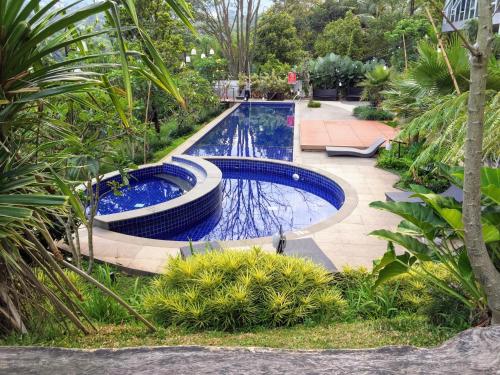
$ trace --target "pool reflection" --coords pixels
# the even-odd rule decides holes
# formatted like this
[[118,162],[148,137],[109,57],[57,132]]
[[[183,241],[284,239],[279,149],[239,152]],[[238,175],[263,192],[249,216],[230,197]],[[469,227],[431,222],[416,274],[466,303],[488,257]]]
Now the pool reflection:
[[230,115],[224,119],[186,152],[186,154],[198,156],[231,156],[250,157],[274,159],[291,161],[293,157],[293,142],[294,108],[293,104],[270,104],[244,103]]
[[288,177],[273,176],[239,171],[232,171],[224,173],[222,211],[215,213],[212,217],[193,227],[181,233],[174,235],[166,235],[160,238],[165,239],[186,241],[190,239],[194,241],[225,240],[237,240],[274,235],[281,224],[284,231],[289,231],[304,228],[323,220],[336,212],[341,203],[329,200],[334,199],[326,193]]

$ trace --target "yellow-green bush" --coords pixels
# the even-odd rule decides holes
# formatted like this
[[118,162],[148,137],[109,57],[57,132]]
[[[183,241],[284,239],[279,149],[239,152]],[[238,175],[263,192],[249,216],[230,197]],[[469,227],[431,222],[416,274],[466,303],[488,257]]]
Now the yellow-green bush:
[[208,329],[231,330],[261,326],[273,327],[280,326],[289,326],[309,320],[314,321],[337,318],[343,314],[346,304],[339,291],[331,285],[332,277],[325,269],[307,260],[263,252],[257,248],[250,251],[215,251],[192,256],[185,260],[178,258],[172,259],[168,264],[164,274],[155,280],[144,300],[144,306],[157,321],[165,325],[177,325],[195,329]]

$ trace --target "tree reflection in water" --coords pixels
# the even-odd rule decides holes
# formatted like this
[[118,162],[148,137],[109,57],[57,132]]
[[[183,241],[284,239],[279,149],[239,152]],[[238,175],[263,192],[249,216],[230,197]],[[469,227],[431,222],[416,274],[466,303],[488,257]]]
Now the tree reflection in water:
[[293,154],[293,120],[294,110],[292,104],[255,104],[245,103],[223,120],[185,153],[197,156],[239,156],[286,160],[291,161]]
[[278,231],[281,224],[284,231],[288,231],[300,229],[320,221],[333,214],[337,211],[336,202],[330,202],[324,198],[328,196],[326,192],[320,196],[306,190],[311,189],[299,182],[294,181],[290,178],[238,171],[225,172],[223,183],[223,197],[222,212],[215,213],[213,217],[182,233],[173,236],[165,235],[163,239],[178,240],[233,240],[253,238],[273,235]]

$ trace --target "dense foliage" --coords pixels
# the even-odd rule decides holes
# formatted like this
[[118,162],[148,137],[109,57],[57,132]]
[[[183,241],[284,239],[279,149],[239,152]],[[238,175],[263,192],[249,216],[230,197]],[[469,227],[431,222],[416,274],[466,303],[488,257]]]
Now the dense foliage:
[[259,21],[256,31],[255,44],[253,50],[255,57],[255,62],[263,64],[270,60],[276,60],[282,63],[293,65],[299,63],[304,56],[302,52],[302,42],[298,37],[293,18],[287,13],[283,11],[277,12],[272,8],[264,14]]
[[144,303],[146,308],[156,320],[165,325],[179,325],[196,329],[209,329],[232,330],[257,326],[289,326],[309,320],[328,320],[340,315],[346,306],[346,302],[335,288],[331,287],[332,278],[324,269],[307,260],[266,253],[255,248],[251,251],[235,251],[217,252],[213,251],[203,255],[194,255],[185,260],[179,258],[173,259],[168,263],[165,273],[154,282],[151,292],[145,298]]
[[322,89],[336,88],[340,86],[349,87],[354,87],[362,80],[366,71],[371,68],[371,63],[365,64],[359,61],[354,61],[346,56],[340,56],[332,53],[311,61],[309,67],[310,75],[310,79],[314,87]]
[[357,106],[353,111],[354,116],[358,118],[363,120],[367,120],[384,121],[393,119],[393,115],[389,112],[377,108],[372,106]]
[[[2,288],[0,299],[0,332],[5,333],[13,330],[23,333],[32,328],[33,314],[37,314],[36,306],[49,305],[48,312],[57,316],[58,321],[64,325],[69,320],[84,332],[91,330],[82,322],[83,310],[74,300],[82,297],[62,270],[63,258],[54,240],[67,236],[70,243],[78,238],[70,233],[82,223],[92,229],[92,214],[87,216],[74,190],[77,185],[102,174],[102,165],[113,159],[119,164],[121,158],[113,155],[113,141],[121,137],[126,141],[135,135],[137,121],[133,116],[134,96],[131,77],[133,73],[146,79],[179,102],[183,101],[160,54],[140,24],[133,1],[102,1],[85,4],[76,1],[62,8],[57,0],[47,3],[36,0],[0,2],[1,45],[0,72],[0,140],[1,144],[0,159],[0,223],[0,281]],[[168,2],[175,8],[177,16],[189,24],[190,13],[186,3],[181,0]],[[130,53],[125,38],[125,31],[134,29],[134,52]],[[43,280],[51,280],[57,288],[57,293],[50,292]],[[87,24],[91,18],[103,24],[94,28]],[[37,278],[33,265],[38,266],[45,278]],[[121,23],[119,18],[126,16],[130,23]],[[80,254],[70,246],[76,260]],[[91,199],[90,214],[96,200]],[[89,264],[89,273],[92,268],[92,260]],[[92,247],[88,248],[92,259]]]
[[315,41],[315,53],[320,56],[323,56],[329,53],[334,53],[338,55],[347,56],[357,60],[363,59],[365,56],[364,49],[364,35],[359,18],[350,11],[348,11],[344,18],[333,21],[327,24],[322,32]]
[[[370,206],[396,214],[404,219],[395,231],[377,230],[371,234],[389,241],[388,250],[382,259],[376,263],[373,272],[378,276],[377,285],[404,273],[415,273],[426,279],[447,294],[458,300],[465,305],[475,314],[473,319],[479,321],[487,318],[487,306],[484,291],[476,280],[467,256],[464,240],[462,212],[462,205],[453,198],[437,195],[421,186],[413,186],[414,195],[426,204],[399,202],[373,202]],[[500,202],[500,173],[498,169],[483,168],[481,172],[482,212],[481,220],[485,244],[495,265],[500,270],[500,218],[497,214]],[[452,183],[460,187],[463,183],[464,173],[460,167],[445,171]],[[434,263],[441,264],[450,271],[450,278],[446,279],[427,267]],[[394,243],[406,249],[405,253],[397,255],[394,248]]]

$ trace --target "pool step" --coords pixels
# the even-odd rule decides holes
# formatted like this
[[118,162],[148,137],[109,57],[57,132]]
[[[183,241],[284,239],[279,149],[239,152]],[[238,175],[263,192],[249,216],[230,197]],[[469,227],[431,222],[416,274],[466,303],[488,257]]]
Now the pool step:
[[180,177],[170,175],[166,174],[157,174],[159,175],[155,175],[155,177],[160,178],[176,185],[183,190],[184,193],[190,191],[193,187],[193,185],[184,179]]

